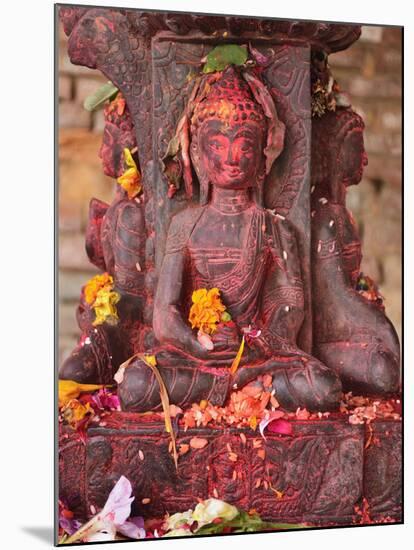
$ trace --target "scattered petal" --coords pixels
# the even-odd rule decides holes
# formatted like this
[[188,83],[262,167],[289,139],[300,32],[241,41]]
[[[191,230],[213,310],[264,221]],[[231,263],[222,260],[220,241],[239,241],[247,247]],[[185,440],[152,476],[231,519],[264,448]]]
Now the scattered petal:
[[194,449],[201,449],[205,447],[208,444],[208,440],[204,439],[205,438],[193,437],[190,441],[190,447]]
[[267,415],[267,417],[262,419],[259,425],[259,430],[261,435],[265,440],[264,431],[265,429],[270,423],[283,417],[285,413],[281,411],[273,411]]

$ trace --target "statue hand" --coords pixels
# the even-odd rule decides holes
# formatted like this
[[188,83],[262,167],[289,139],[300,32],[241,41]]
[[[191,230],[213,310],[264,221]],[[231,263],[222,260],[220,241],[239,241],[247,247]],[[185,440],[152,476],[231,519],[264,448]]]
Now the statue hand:
[[249,363],[261,360],[267,357],[268,353],[268,347],[264,339],[260,336],[248,339],[246,345],[244,354],[246,359]]
[[240,333],[235,324],[230,322],[230,323],[220,323],[217,330],[214,334],[210,335],[214,345],[214,351],[219,352],[236,352],[236,354],[241,342],[241,337]]

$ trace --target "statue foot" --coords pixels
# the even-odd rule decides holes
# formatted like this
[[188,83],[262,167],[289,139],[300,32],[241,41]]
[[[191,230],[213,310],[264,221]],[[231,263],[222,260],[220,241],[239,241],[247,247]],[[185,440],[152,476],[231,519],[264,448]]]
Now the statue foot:
[[400,371],[399,358],[381,344],[373,343],[369,344],[363,343],[336,342],[325,344],[319,344],[316,351],[318,358],[333,369],[340,377],[345,391],[357,392],[366,395],[376,395],[381,396],[396,393],[400,390]]
[[[163,361],[168,355],[162,352],[157,354],[157,368],[167,389],[170,403],[182,407],[186,407],[205,399],[216,405],[223,406],[230,391],[231,376],[228,369],[200,368],[196,366],[180,366],[162,365]],[[125,369],[122,382],[118,386],[118,394],[122,410],[128,412],[143,412],[161,410],[160,387],[153,371],[142,360],[136,359]],[[182,358],[181,365],[186,361]]]
[[92,351],[88,348],[83,347],[75,349],[68,358],[64,361],[59,370],[59,378],[66,380],[73,380],[80,383],[90,383],[94,384],[98,383],[98,371],[96,363],[96,359]]
[[126,412],[144,412],[158,409],[161,402],[159,397],[154,390],[156,383],[155,376],[149,367],[143,362],[138,360],[129,365],[125,370],[123,380],[118,386],[118,396],[120,400],[121,409]]
[[342,394],[342,386],[338,375],[333,371],[312,357],[305,355],[302,351],[301,355],[293,355],[279,356],[261,365],[249,367],[242,367],[236,374],[236,384],[240,388],[264,373],[272,375],[276,398],[284,409],[294,411],[299,407],[308,409],[310,411],[330,411],[338,408]]
[[73,380],[80,383],[99,384],[114,384],[113,376],[114,370],[109,352],[107,343],[101,331],[95,330],[82,334],[81,343],[72,352],[70,356],[64,361],[59,370],[59,379],[69,380]]

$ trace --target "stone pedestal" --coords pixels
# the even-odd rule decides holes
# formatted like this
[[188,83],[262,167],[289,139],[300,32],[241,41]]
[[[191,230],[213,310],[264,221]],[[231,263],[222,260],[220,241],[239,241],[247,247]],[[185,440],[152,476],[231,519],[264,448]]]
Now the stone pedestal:
[[188,444],[193,437],[204,438],[208,443],[201,449],[191,449],[179,458],[177,472],[169,449],[170,439],[163,424],[151,417],[122,413],[114,413],[105,419],[105,426],[89,427],[85,445],[76,434],[62,434],[60,444],[60,495],[77,514],[86,518],[93,506],[97,509],[103,506],[111,489],[118,478],[123,474],[131,481],[134,494],[133,513],[147,517],[162,517],[166,512],[173,513],[194,507],[199,499],[216,496],[245,510],[254,509],[265,519],[295,523],[302,522],[320,525],[349,524],[361,521],[354,511],[366,498],[370,520],[374,522],[401,521],[401,421],[376,421],[370,426],[349,424],[348,419],[340,416],[316,421],[293,421],[293,434],[289,436],[269,434],[264,441],[257,430],[219,427],[178,430],[177,445]]

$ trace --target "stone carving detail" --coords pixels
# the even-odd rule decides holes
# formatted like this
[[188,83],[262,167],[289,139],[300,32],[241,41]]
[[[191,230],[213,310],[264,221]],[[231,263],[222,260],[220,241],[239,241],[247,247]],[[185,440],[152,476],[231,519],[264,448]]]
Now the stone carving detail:
[[[333,420],[294,422],[294,436],[282,437],[269,435],[264,443],[265,459],[258,456],[255,444],[257,436],[249,430],[190,429],[184,433],[178,432],[177,444],[187,443],[195,436],[209,440],[203,449],[193,450],[179,458],[179,468],[177,472],[168,450],[169,440],[161,424],[150,420],[139,424],[133,413],[116,413],[107,418],[107,426],[90,429],[86,447],[78,446],[76,460],[71,464],[73,444],[62,442],[61,478],[68,481],[63,488],[63,495],[71,502],[79,502],[79,488],[87,494],[84,505],[99,507],[103,505],[110,490],[121,474],[126,475],[132,483],[136,497],[132,513],[151,517],[162,516],[167,510],[183,511],[192,507],[198,498],[204,499],[215,494],[220,498],[246,510],[254,508],[265,518],[286,521],[306,521],[325,524],[352,523],[354,508],[365,497],[370,504],[371,517],[399,517],[401,505],[400,421],[377,422],[373,424],[373,437],[360,426],[352,426],[343,421]],[[237,463],[229,460],[229,447],[237,456]],[[243,430],[246,437],[245,445],[239,436]],[[142,504],[144,498],[151,498],[151,502]]]
[[[366,496],[378,517],[400,517],[398,423],[376,423],[372,442],[360,426],[351,426],[338,419],[295,424],[294,437],[269,437],[264,446],[265,458],[258,456],[250,430],[244,445],[237,429],[196,429],[177,434],[179,444],[198,434],[209,441],[204,448],[181,457],[177,473],[168,449],[169,440],[161,426],[133,413],[160,408],[159,384],[141,353],[154,353],[171,402],[183,407],[204,399],[223,406],[234,387],[240,388],[264,374],[270,374],[278,401],[284,409],[332,410],[338,407],[342,390],[385,395],[399,391],[399,342],[382,308],[363,299],[355,289],[361,261],[360,241],[345,203],[346,186],[359,182],[366,159],[362,138],[363,122],[347,105],[312,119],[310,86],[317,52],[321,52],[318,69],[329,79],[326,54],[348,47],[361,34],[358,26],[186,14],[168,14],[119,9],[60,7],[60,16],[69,39],[69,54],[73,63],[98,69],[120,89],[127,106],[122,115],[107,112],[101,155],[105,173],[116,179],[123,173],[123,148],[129,148],[142,175],[143,194],[132,199],[119,186],[111,205],[92,199],[86,241],[89,260],[112,277],[119,296],[119,324],[93,326],[93,314],[83,292],[77,314],[82,336],[78,347],[60,369],[60,378],[82,382],[111,383],[120,364],[134,355],[119,381],[119,394],[124,412],[108,417],[106,428],[90,428],[85,447],[62,435],[60,485],[62,493],[74,509],[87,513],[91,506],[101,507],[114,483],[123,473],[132,481],[135,496],[134,513],[155,516],[192,507],[197,499],[215,495],[244,509],[255,508],[264,518],[321,523],[351,522],[355,506]],[[203,346],[188,322],[192,291],[217,287],[232,319],[211,336],[212,350]],[[248,44],[252,63],[202,75],[203,59],[217,44]],[[248,341],[237,372],[229,370],[245,332],[253,329],[257,337]],[[229,459],[229,446],[238,457],[237,464]],[[171,178],[169,159],[176,171]]]
[[393,518],[398,517],[401,512],[402,492],[402,436],[400,423],[384,422],[374,423],[373,432],[367,435],[373,441],[366,451],[366,457],[364,467],[364,493],[370,506],[370,513],[372,517]]
[[358,233],[352,217],[345,204],[347,186],[360,183],[367,158],[363,144],[363,123],[361,117],[348,107],[326,113],[322,118],[313,120],[312,129],[312,256],[314,323],[314,352],[317,357],[340,375],[344,389],[365,394],[385,394],[399,391],[400,377],[400,356],[398,339],[394,328],[381,307],[363,298],[356,290],[358,276],[360,272],[361,248]]

